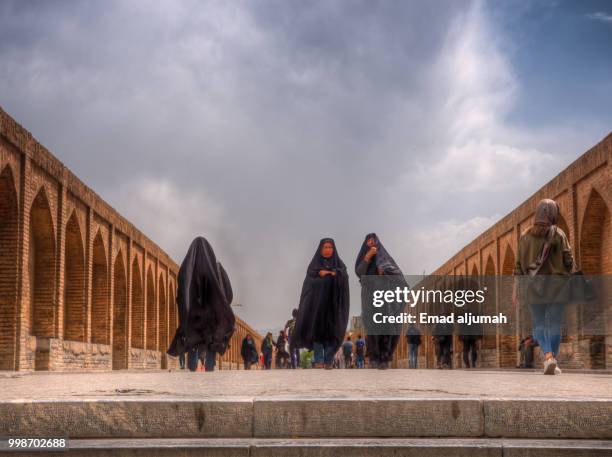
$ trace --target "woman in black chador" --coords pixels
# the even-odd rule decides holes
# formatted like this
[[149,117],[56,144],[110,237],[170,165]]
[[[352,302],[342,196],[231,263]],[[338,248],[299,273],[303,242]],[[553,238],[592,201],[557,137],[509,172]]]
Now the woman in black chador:
[[[379,275],[389,276],[386,288],[393,289],[397,286],[406,286],[402,272],[394,260],[385,249],[375,233],[370,233],[365,237],[355,263],[355,271],[361,282],[362,276]],[[392,329],[388,327],[378,330],[389,334],[368,334],[366,342],[367,354],[370,366],[386,369],[392,358],[399,339],[399,329]],[[371,296],[362,283],[362,317],[365,322],[371,312]]]
[[214,371],[216,354],[224,354],[234,330],[235,318],[230,305],[233,298],[232,288],[228,276],[221,264],[216,259],[213,249],[205,238],[197,237],[191,244],[179,270],[178,281],[177,303],[179,316],[179,325],[167,353],[173,357],[189,352],[189,370],[196,371],[198,356],[205,359],[205,371]]
[[338,255],[334,240],[330,238],[325,238],[320,241],[318,248],[309,265],[303,285],[295,328],[295,336],[297,347],[314,349],[315,366],[319,368],[324,364],[326,369],[332,369],[334,356],[343,341],[349,317],[349,295],[348,276],[346,267]]

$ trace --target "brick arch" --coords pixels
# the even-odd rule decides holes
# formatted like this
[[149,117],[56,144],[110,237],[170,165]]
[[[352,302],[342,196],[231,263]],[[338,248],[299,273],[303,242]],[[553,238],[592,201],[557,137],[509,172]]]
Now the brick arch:
[[85,258],[82,233],[75,210],[66,223],[65,236],[64,313],[64,339],[76,341],[85,341],[86,305],[86,279]]
[[605,252],[602,245],[604,242],[603,238],[609,238],[602,236],[610,231],[610,213],[605,201],[597,190],[592,189],[585,210],[581,226],[580,248],[581,260],[581,267],[586,274],[591,274],[595,275],[612,273],[612,261],[605,262],[602,253]]
[[513,274],[516,260],[514,251],[508,243],[505,249],[501,268],[500,301],[499,311],[507,316],[509,324],[499,327],[497,332],[500,336],[499,340],[500,348],[500,366],[503,367],[513,368],[517,366],[517,352],[518,342],[516,336],[518,330],[516,326],[519,313],[512,302]]
[[168,320],[169,318],[165,282],[162,274],[160,274],[158,285],[159,322],[158,329],[159,327],[158,350],[165,353],[168,348]]
[[56,250],[55,235],[49,202],[45,188],[41,187],[30,208],[29,247],[28,265],[29,281],[30,309],[30,331],[32,335],[39,337],[55,337],[55,310],[56,276],[55,272],[56,264]]
[[[612,260],[608,254],[612,249],[612,243],[610,239],[610,210],[601,195],[596,189],[592,189],[586,207],[581,225],[580,238],[580,266],[585,273],[591,275],[612,275]],[[583,308],[583,329],[584,337],[590,341],[590,363],[592,368],[604,368],[606,364],[606,357],[610,357],[612,354],[606,355],[605,340],[604,336],[606,323],[603,317],[612,310],[612,291],[608,282],[604,280],[600,285],[602,289],[599,293],[600,300]]]
[[470,274],[472,277],[472,279],[476,279],[479,275],[478,266],[474,263],[472,267],[471,273]]
[[[486,287],[485,296],[485,301],[482,307],[482,314],[487,315],[495,314],[496,310],[496,296],[497,284],[495,264],[491,255],[489,255],[485,263],[484,274],[482,285]],[[495,350],[497,346],[496,337],[491,331],[486,331],[482,343],[482,349],[487,350]]]
[[110,312],[108,270],[108,264],[105,245],[100,229],[98,231],[93,242],[92,271],[92,325],[92,332],[91,339],[93,343],[110,344]]
[[113,332],[112,339],[113,343],[112,350],[112,369],[128,369],[128,299],[127,278],[123,255],[120,249],[115,259],[113,277]]
[[157,320],[156,316],[157,312],[156,306],[155,283],[151,267],[149,267],[147,271],[146,280],[146,291],[147,295],[146,311],[146,349],[155,350],[156,346]]
[[131,346],[135,348],[144,349],[144,299],[142,279],[138,257],[135,257],[132,263],[132,301],[131,324]]
[[174,282],[170,280],[169,285],[169,291],[168,295],[169,303],[169,341],[171,341],[178,327],[178,310],[176,302],[176,298]]
[[557,222],[557,226],[565,233],[571,245],[571,235],[569,229],[569,227],[565,218],[560,214]]
[[17,287],[18,237],[18,213],[17,194],[12,169],[7,165],[0,174],[0,251],[3,255],[0,255],[0,370],[11,370],[16,368],[17,326]]

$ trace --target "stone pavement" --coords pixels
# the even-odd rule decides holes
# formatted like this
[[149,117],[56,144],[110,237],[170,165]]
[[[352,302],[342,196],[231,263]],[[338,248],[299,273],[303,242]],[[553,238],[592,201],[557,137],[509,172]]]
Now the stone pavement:
[[561,399],[572,400],[585,399],[612,400],[612,372],[575,373],[566,372],[558,376],[545,376],[535,371],[401,370],[323,370],[217,371],[212,373],[175,371],[128,371],[73,373],[33,372],[0,372],[0,401],[15,400],[105,399],[116,398],[149,400],[158,399],[195,399],[278,397],[311,398],[456,398],[489,399],[499,398],[514,399]]

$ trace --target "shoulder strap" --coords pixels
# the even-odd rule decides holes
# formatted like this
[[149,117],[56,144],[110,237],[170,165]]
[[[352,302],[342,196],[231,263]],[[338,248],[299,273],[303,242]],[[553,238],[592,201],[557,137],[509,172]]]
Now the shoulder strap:
[[535,276],[539,271],[544,263],[547,259],[549,255],[556,231],[556,225],[551,225],[548,230],[546,236],[542,249],[535,262],[529,265],[528,270],[529,276]]

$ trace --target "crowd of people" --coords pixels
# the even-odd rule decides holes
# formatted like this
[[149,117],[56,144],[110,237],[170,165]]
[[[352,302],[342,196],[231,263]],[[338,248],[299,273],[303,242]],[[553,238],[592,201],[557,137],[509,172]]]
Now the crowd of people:
[[[381,334],[368,334],[365,339],[358,335],[355,340],[346,334],[349,315],[349,285],[347,268],[340,256],[333,238],[322,238],[308,265],[299,300],[299,304],[275,340],[271,332],[267,333],[258,349],[252,335],[247,335],[242,342],[241,353],[245,370],[255,366],[271,370],[273,358],[276,368],[299,368],[302,351],[312,352],[312,368],[363,368],[367,367],[382,369],[388,368],[400,339],[400,332],[394,331]],[[177,299],[179,326],[168,351],[170,355],[179,356],[182,365],[194,371],[200,359],[206,371],[214,371],[216,356],[226,351],[233,332],[235,320],[231,307],[232,289],[228,276],[207,240],[199,236],[193,241],[179,270]],[[515,276],[569,275],[573,267],[572,253],[566,235],[557,225],[559,206],[552,200],[544,199],[537,205],[533,225],[520,237]],[[526,294],[533,321],[533,335],[520,341],[521,367],[532,367],[534,362],[533,349],[539,345],[544,356],[544,374],[560,374],[556,358],[559,350],[562,314],[566,303],[558,296],[538,290],[538,294]],[[380,277],[391,287],[406,285],[403,273],[375,233],[369,233],[365,237],[355,260],[355,272],[362,286],[362,311],[368,310],[369,292],[361,281],[368,276]],[[431,338],[434,344],[438,368],[452,368],[453,324],[439,323],[432,327]],[[478,357],[478,340],[483,336],[472,330],[459,336],[463,346],[463,363],[466,368],[476,367]],[[406,333],[410,368],[417,368],[422,336],[417,326],[410,325]],[[518,281],[514,281],[513,300],[515,306],[520,299]]]

